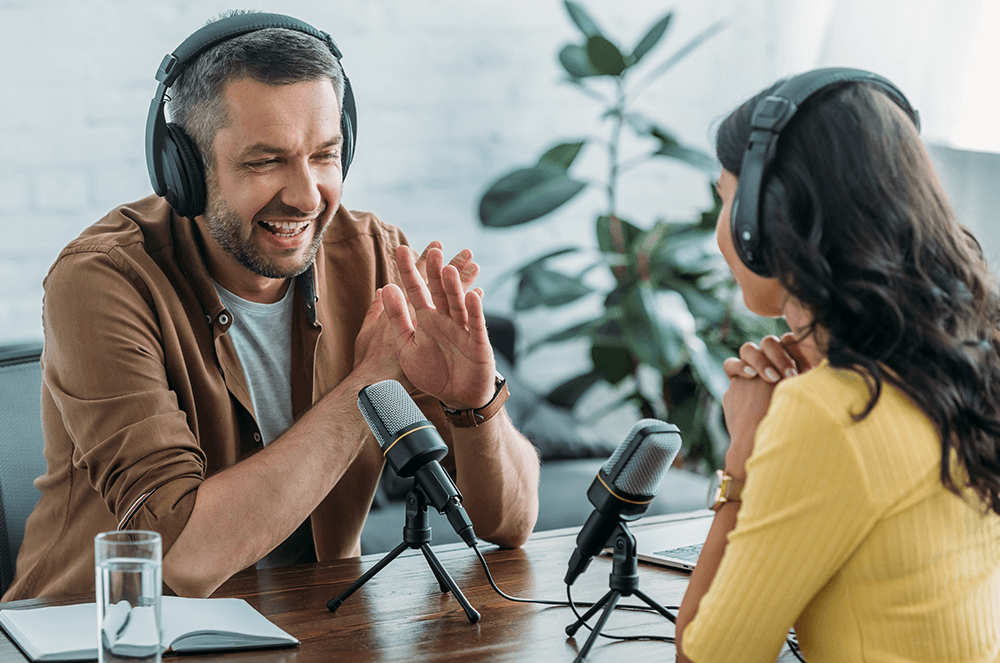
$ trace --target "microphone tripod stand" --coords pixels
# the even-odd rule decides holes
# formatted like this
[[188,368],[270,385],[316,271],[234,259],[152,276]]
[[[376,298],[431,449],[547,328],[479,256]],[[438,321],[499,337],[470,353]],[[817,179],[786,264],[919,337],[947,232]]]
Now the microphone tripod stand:
[[470,604],[453,579],[430,548],[431,530],[428,521],[426,496],[420,486],[416,486],[406,495],[406,519],[403,531],[403,541],[366,572],[347,589],[338,596],[328,602],[327,607],[331,612],[335,612],[351,594],[361,587],[407,548],[420,549],[439,583],[442,592],[446,593],[450,590],[463,608],[470,622],[474,624],[480,620],[480,614]]
[[610,590],[574,623],[566,627],[565,632],[571,638],[587,620],[604,606],[604,611],[600,616],[590,635],[573,663],[582,663],[586,657],[621,597],[634,595],[665,617],[671,622],[675,624],[675,617],[659,604],[638,589],[638,572],[636,540],[624,522],[620,522],[612,533],[613,549],[613,565],[609,581]]

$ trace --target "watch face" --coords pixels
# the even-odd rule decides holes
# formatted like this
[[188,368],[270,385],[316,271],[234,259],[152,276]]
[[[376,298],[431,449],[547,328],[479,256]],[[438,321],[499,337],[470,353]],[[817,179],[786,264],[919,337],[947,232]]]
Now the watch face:
[[711,477],[707,499],[707,506],[711,509],[717,504],[721,495],[721,487],[723,474],[722,470],[717,470]]

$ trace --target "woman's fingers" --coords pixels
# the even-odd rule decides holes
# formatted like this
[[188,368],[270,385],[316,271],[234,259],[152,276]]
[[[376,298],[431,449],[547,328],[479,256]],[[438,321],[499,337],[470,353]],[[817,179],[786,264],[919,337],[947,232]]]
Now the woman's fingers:
[[798,375],[798,364],[786,345],[777,336],[766,336],[759,345],[751,342],[745,343],[740,347],[739,358],[740,365],[731,364],[726,370],[730,377],[740,374],[746,377],[754,377],[759,375],[769,382],[775,383],[784,378]]

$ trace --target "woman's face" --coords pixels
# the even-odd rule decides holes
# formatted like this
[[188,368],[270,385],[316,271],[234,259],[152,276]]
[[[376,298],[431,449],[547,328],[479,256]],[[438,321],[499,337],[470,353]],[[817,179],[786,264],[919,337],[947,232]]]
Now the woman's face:
[[763,277],[755,273],[745,266],[739,257],[733,242],[730,216],[739,179],[732,173],[723,169],[716,184],[719,193],[722,199],[722,206],[716,226],[716,235],[718,246],[741,288],[746,306],[754,313],[767,317],[777,317],[783,315],[783,289],[777,279]]

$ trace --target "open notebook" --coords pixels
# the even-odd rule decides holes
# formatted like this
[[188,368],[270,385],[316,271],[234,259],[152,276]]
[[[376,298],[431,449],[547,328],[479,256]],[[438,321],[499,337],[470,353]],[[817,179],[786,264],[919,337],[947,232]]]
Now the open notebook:
[[[162,646],[165,651],[184,652],[270,648],[298,645],[299,641],[275,625],[242,599],[195,599],[166,596],[162,599]],[[25,609],[0,609],[0,625],[33,661],[68,661],[97,660],[96,604],[88,603]]]

